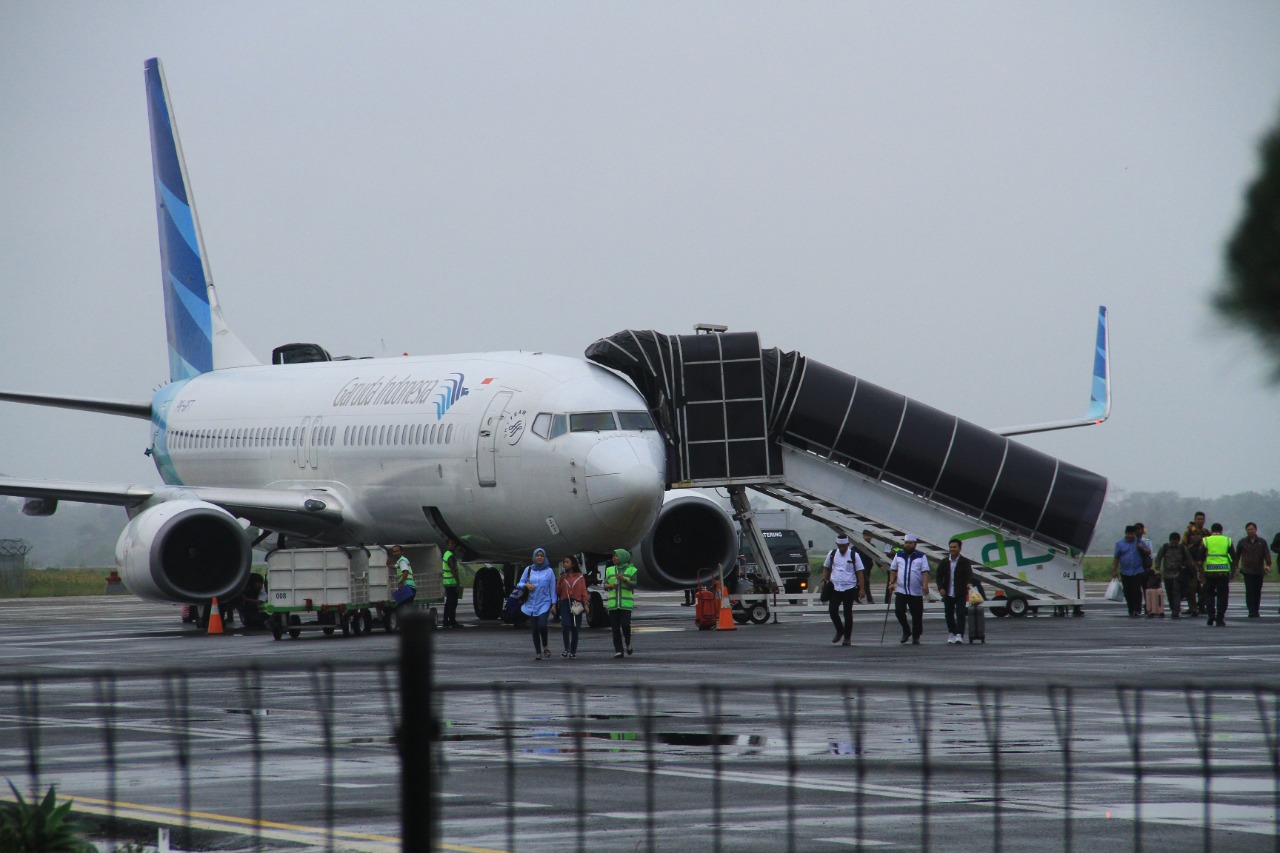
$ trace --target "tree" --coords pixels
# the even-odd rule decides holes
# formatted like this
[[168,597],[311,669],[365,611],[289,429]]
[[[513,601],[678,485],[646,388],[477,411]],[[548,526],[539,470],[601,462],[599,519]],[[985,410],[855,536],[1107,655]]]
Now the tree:
[[1280,124],[1269,133],[1260,146],[1262,166],[1259,176],[1246,192],[1244,214],[1227,246],[1228,280],[1216,300],[1217,307],[1229,318],[1253,332],[1259,339],[1268,355],[1277,363],[1273,378],[1280,383]]

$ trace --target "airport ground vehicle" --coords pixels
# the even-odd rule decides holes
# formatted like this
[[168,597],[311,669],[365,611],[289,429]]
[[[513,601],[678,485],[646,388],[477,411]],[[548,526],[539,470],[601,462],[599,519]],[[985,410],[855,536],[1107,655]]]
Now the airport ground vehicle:
[[[340,629],[343,636],[356,636],[371,632],[377,624],[390,634],[398,629],[399,610],[391,595],[392,580],[383,549],[375,547],[371,551],[364,548],[312,548],[275,550],[267,555],[268,600],[263,609],[273,636],[277,641],[287,634],[295,639],[304,631],[318,630],[330,636]],[[413,604],[419,609],[426,608],[433,623],[436,619],[436,605],[443,601],[439,549],[433,545],[410,545],[402,547],[413,568],[418,591]]]
[[[783,583],[783,592],[790,594],[808,593],[811,569],[805,544],[794,530],[767,527],[767,521],[761,528],[761,534],[766,541]],[[739,553],[749,576],[754,576],[755,560],[746,542],[740,533],[739,538]]]

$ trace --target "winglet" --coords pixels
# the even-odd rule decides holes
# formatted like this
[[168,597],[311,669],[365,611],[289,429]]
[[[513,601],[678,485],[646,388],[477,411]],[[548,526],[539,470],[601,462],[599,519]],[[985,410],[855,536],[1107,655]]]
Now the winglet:
[[253,365],[259,363],[226,325],[213,286],[168,93],[160,61],[153,57],[144,64],[151,139],[171,380],[186,379],[211,370],[229,367]]
[[1027,426],[1003,428],[994,431],[1005,436],[1011,436],[1100,424],[1107,420],[1111,412],[1112,400],[1110,382],[1109,334],[1107,308],[1100,305],[1093,363],[1090,406],[1085,416],[1079,419]]

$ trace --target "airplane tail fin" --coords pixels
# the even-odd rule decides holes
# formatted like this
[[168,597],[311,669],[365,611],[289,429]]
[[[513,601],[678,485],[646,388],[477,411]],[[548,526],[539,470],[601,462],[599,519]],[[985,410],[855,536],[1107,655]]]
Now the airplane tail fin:
[[254,365],[259,363],[228,327],[219,306],[200,232],[167,87],[159,59],[153,58],[144,62],[154,174],[171,381],[185,379],[214,369]]
[[1101,424],[1110,416],[1112,403],[1110,381],[1109,335],[1107,310],[1105,306],[1099,306],[1097,331],[1094,352],[1089,409],[1083,417],[1072,420],[1025,426],[1001,428],[994,431],[1001,435],[1012,436]]

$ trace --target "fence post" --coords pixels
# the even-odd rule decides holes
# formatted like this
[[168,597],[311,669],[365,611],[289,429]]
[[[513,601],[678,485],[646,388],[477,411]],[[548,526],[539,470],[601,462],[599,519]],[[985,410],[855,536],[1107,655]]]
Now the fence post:
[[439,723],[433,698],[432,634],[434,627],[430,618],[404,607],[400,621],[400,672],[401,714],[398,737],[401,766],[401,807],[402,851],[413,853],[436,850],[439,817],[435,773],[435,742],[439,735]]

